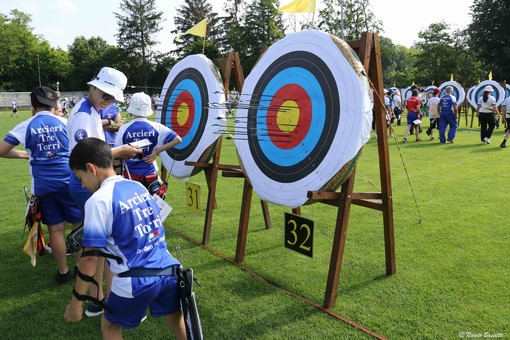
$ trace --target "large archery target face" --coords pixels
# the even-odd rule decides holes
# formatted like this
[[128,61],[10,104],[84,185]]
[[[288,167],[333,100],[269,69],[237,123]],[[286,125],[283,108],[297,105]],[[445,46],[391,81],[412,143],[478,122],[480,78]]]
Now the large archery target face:
[[493,87],[494,91],[493,90],[492,95],[496,100],[496,105],[498,106],[502,104],[505,98],[505,91],[501,85],[497,82],[492,80],[487,80],[483,81],[477,85],[473,92],[473,98],[475,102],[475,108],[477,105],[478,101],[483,95],[484,89],[487,85],[491,85]]
[[[245,82],[241,96],[241,102],[250,104],[241,106],[236,115],[236,146],[245,172],[255,191],[263,200],[295,208],[302,205],[308,200],[307,192],[319,189],[339,172],[341,168],[355,156],[369,139],[372,115],[367,80],[357,74],[342,52],[329,35],[319,31],[305,31],[290,34],[270,47],[256,65]],[[354,52],[348,48],[351,59]]]
[[510,86],[509,84],[505,84],[506,88],[505,86],[505,99],[509,97],[510,97]]
[[217,109],[209,111],[208,107],[210,103],[220,104],[224,103],[224,97],[220,77],[212,62],[203,55],[193,55],[185,58],[176,64],[171,70],[165,82],[161,95],[163,99],[162,106],[158,110],[156,119],[173,130],[182,138],[182,142],[170,150],[160,154],[163,164],[172,176],[185,180],[195,173],[193,166],[185,165],[185,161],[206,161],[202,158],[207,149],[211,153],[209,148],[220,136],[218,130],[226,125],[224,110]]
[[464,101],[465,97],[465,91],[463,87],[457,82],[453,81],[449,81],[442,83],[438,88],[442,91],[439,93],[439,97],[441,97],[446,94],[446,87],[448,86],[452,86],[453,90],[452,96],[453,95],[457,100],[457,105],[459,105]]
[[474,98],[474,90],[476,87],[477,86],[473,86],[468,89],[466,97],[470,105],[475,108],[477,107],[477,104]]

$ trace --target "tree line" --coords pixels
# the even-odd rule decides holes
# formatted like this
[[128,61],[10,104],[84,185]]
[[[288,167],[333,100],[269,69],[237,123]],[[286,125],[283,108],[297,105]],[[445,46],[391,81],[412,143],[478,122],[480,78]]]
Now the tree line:
[[[174,35],[181,34],[206,17],[208,21],[204,53],[208,58],[215,60],[229,51],[239,51],[245,76],[249,73],[264,49],[283,37],[287,31],[317,28],[348,40],[358,39],[363,31],[379,31],[384,82],[385,86],[406,87],[413,83],[421,85],[439,84],[450,79],[452,73],[455,80],[469,86],[487,78],[488,73],[492,72],[493,80],[505,81],[510,73],[510,35],[506,23],[510,22],[510,2],[495,0],[475,0],[471,8],[471,21],[464,30],[454,29],[444,22],[433,23],[419,32],[416,43],[410,48],[392,43],[391,38],[385,36],[383,24],[371,9],[370,0],[324,0],[323,10],[319,10],[313,23],[308,16],[296,15],[285,18],[277,8],[281,5],[278,0],[225,0],[222,14],[215,13],[209,0],[186,0],[177,9],[177,14],[173,19],[175,26]],[[86,82],[103,66],[107,65],[123,71],[128,77],[130,86],[136,86],[150,93],[159,93],[169,71],[177,61],[190,54],[202,53],[204,47],[203,38],[185,34],[179,41],[175,41],[176,49],[165,54],[154,50],[156,43],[154,37],[161,29],[163,13],[156,8],[155,0],[121,0],[118,12],[114,13],[118,24],[117,45],[110,45],[100,37],[77,36],[67,51],[53,47],[41,36],[35,35],[31,26],[31,15],[14,9],[8,14],[0,13],[0,91],[28,91],[40,83],[54,88],[59,81],[61,91],[87,90]],[[133,87],[133,92],[141,90]]]

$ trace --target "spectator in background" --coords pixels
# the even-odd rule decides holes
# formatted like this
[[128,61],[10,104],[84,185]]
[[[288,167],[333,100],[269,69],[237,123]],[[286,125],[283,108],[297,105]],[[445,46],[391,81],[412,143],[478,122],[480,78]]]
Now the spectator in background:
[[408,112],[407,117],[407,126],[404,134],[403,143],[407,143],[407,136],[413,126],[416,125],[415,134],[416,132],[416,141],[419,142],[423,141],[419,137],[420,127],[417,123],[422,115],[421,110],[421,101],[418,97],[419,93],[417,89],[412,90],[412,95],[407,101],[407,108]]
[[496,103],[496,99],[492,96],[493,88],[491,85],[487,85],[484,89],[483,94],[479,99],[477,104],[477,108],[478,116],[481,128],[480,133],[481,131],[480,139],[481,137],[482,144],[491,144],[490,138],[495,127],[497,118],[496,119],[495,115],[500,116]]
[[68,99],[67,97],[60,99],[62,110],[62,116],[67,116],[68,114]]
[[505,99],[506,100],[502,103],[501,110],[501,114],[506,113],[505,118],[506,122],[506,126],[505,133],[503,141],[500,145],[501,148],[507,148],[506,143],[508,139],[510,136],[510,96]]
[[[454,143],[454,138],[455,138],[458,125],[457,120],[457,100],[455,96],[453,96],[453,86],[447,86],[445,90],[446,93],[440,98],[438,106],[439,110],[439,135],[440,143],[444,144],[447,140],[448,143]],[[448,134],[448,138],[446,140],[445,135],[447,126],[449,126]]]
[[392,97],[394,104],[394,112],[395,118],[397,121],[397,125],[400,126],[401,124],[401,118],[403,110],[402,107],[402,103],[401,98],[398,92],[399,91],[393,91]]
[[[10,131],[0,145],[0,153],[1,157],[20,158],[25,158],[25,154],[30,156],[29,161],[32,178],[31,190],[34,195],[40,198],[42,222],[48,226],[52,253],[57,263],[58,270],[55,276],[57,283],[64,284],[70,280],[70,275],[67,263],[67,248],[65,236],[66,221],[72,223],[74,228],[78,227],[84,217],[78,207],[73,201],[69,191],[69,179],[70,175],[69,160],[69,141],[66,130],[66,120],[54,113],[59,103],[56,92],[46,87],[36,87],[30,94],[33,116],[19,124]],[[16,157],[12,149],[19,144],[23,145],[27,151],[23,154],[19,152]]]
[[10,116],[16,115],[17,118],[18,116],[18,112],[16,99],[13,98],[12,103],[12,112],[13,112]]
[[385,95],[384,99],[386,114],[387,129],[388,129],[390,134],[389,137],[394,137],[393,132],[392,125],[395,119],[394,112],[394,103],[392,97],[393,93],[391,89],[386,90],[385,88]]
[[438,111],[439,98],[438,96],[440,92],[440,88],[435,88],[433,91],[432,97],[428,99],[427,104],[429,115],[430,121],[430,125],[428,129],[427,128],[426,133],[430,138],[430,140],[434,140],[433,133],[433,129],[436,128],[437,130],[439,123],[439,109]]

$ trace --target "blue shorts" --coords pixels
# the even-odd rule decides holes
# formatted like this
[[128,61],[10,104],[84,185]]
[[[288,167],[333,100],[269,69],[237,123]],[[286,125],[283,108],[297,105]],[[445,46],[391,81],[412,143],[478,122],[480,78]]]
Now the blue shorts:
[[109,313],[105,309],[104,316],[111,324],[127,328],[132,328],[136,327],[140,324],[141,320],[146,314],[147,308],[150,308],[151,316],[158,317],[173,314],[181,310],[180,300],[178,291],[177,276],[152,276],[148,277],[131,277],[132,286],[138,286],[137,290],[133,292],[133,298],[126,298],[118,296],[112,291],[109,295],[106,304],[113,309],[113,313]]
[[84,207],[86,202],[92,195],[92,193],[88,191],[70,191],[71,196],[74,201],[77,205],[80,210],[81,210],[82,214],[84,214]]
[[418,118],[418,113],[416,112],[408,112],[407,117],[407,125],[414,125],[414,121]]
[[53,225],[61,223],[65,221],[69,223],[75,223],[83,220],[83,214],[74,201],[70,194],[68,186],[67,187],[57,192],[52,193],[41,197],[41,208],[42,222],[47,225]]

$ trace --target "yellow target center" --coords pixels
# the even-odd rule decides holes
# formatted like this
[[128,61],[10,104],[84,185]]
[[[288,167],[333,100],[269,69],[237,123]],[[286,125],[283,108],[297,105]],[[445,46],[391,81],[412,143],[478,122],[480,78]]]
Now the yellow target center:
[[188,104],[184,102],[180,104],[178,109],[177,112],[177,123],[181,126],[185,125],[189,117],[189,106],[187,105]]
[[276,121],[280,130],[283,132],[289,133],[293,131],[296,127],[299,119],[300,111],[298,105],[295,101],[291,100],[286,100],[280,108],[277,113]]

